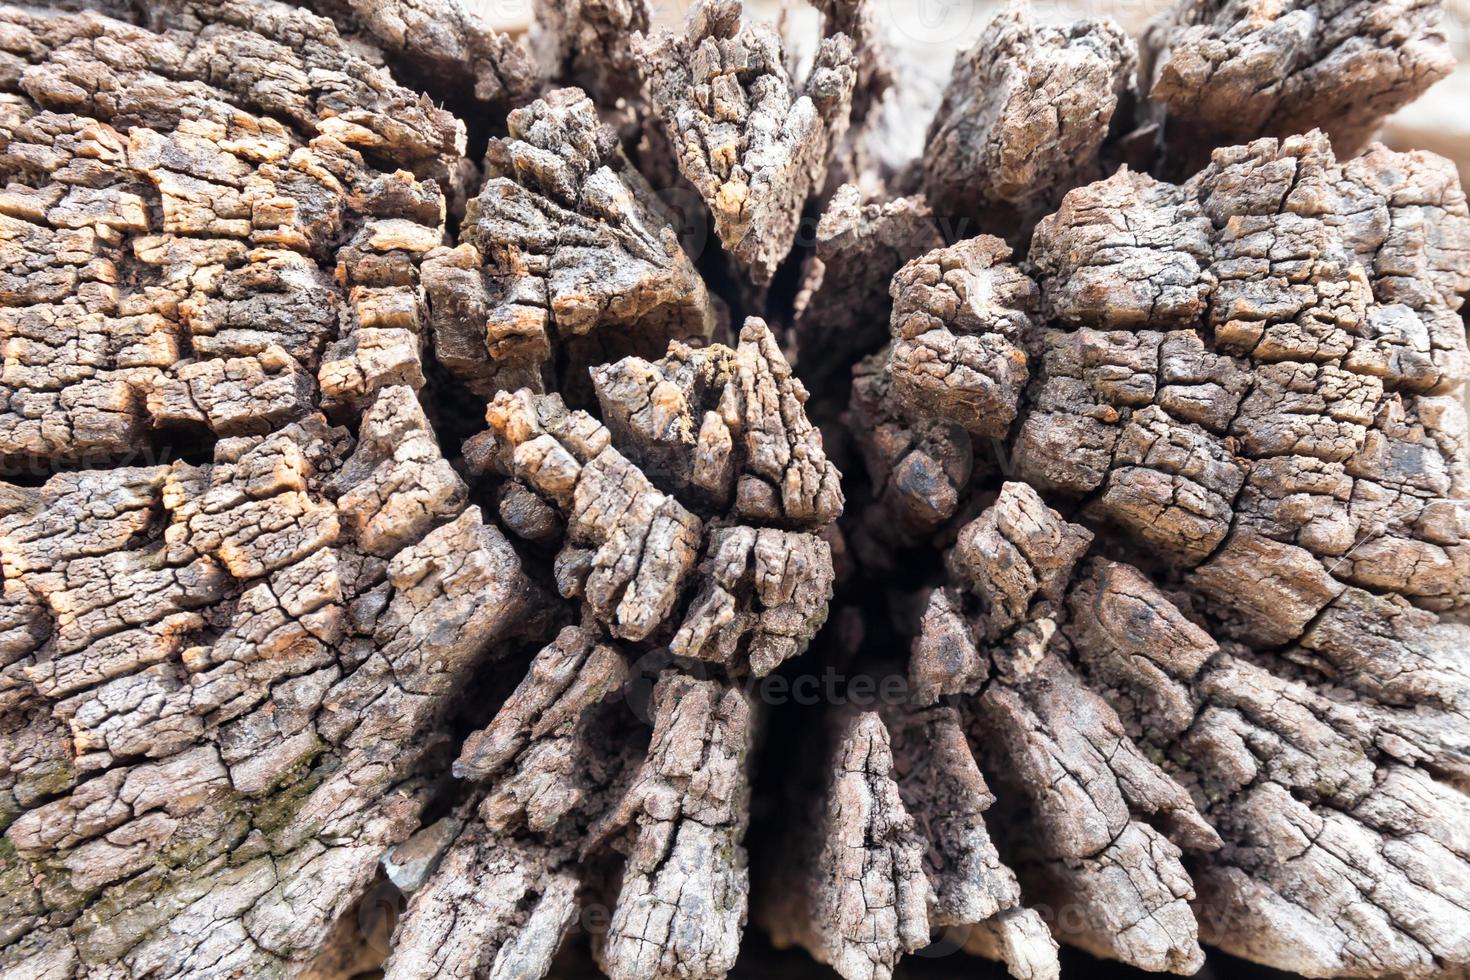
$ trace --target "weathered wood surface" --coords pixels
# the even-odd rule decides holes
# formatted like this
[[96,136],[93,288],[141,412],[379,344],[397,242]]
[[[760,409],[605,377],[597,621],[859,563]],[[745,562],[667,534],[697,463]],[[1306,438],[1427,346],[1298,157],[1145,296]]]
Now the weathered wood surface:
[[[1183,3],[1139,42],[1104,21],[1048,28],[1008,10],[957,63],[923,158],[895,170],[878,115],[903,82],[868,3],[826,0],[805,41],[743,16],[735,0],[704,0],[677,29],[659,29],[643,0],[542,3],[528,37],[501,35],[452,0],[166,0],[0,8],[0,967],[5,977],[542,977],[584,933],[601,971],[618,980],[726,977],[749,927],[856,980],[880,980],[937,936],[1029,980],[1060,977],[1060,943],[1153,972],[1194,973],[1214,948],[1305,975],[1429,979],[1470,969],[1470,431],[1460,393],[1470,371],[1462,304],[1470,285],[1470,209],[1449,162],[1371,144],[1378,123],[1447,70],[1438,3]],[[771,686],[832,667],[900,682],[880,704],[774,703]],[[381,936],[367,926],[383,901],[403,907]]]

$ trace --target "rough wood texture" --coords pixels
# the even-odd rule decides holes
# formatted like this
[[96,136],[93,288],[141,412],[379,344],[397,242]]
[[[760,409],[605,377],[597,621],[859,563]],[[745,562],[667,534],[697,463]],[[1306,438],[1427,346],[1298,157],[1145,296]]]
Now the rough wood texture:
[[20,726],[7,745],[8,845],[5,971],[14,975],[68,975],[92,964],[131,974],[185,976],[220,968],[271,974],[312,959],[336,921],[367,886],[385,849],[410,834],[431,794],[434,752],[451,697],[498,649],[544,620],[545,605],[505,537],[465,503],[463,484],[440,458],[412,392],[402,387],[384,390],[364,418],[360,443],[313,415],[271,434],[221,440],[212,462],[57,475],[35,490],[13,493],[3,523],[7,610],[38,629],[7,645],[5,710]]
[[[1019,381],[999,390],[1019,392],[1010,455],[1018,477],[980,517],[945,535],[944,522],[963,511],[965,449],[948,403],[899,396],[904,361],[893,354],[858,377],[851,414],[880,487],[874,523],[912,528],[905,541],[950,540],[949,585],[932,593],[916,630],[910,676],[916,697],[953,703],[965,714],[1011,831],[1000,838],[1027,898],[1073,914],[1052,921],[1058,938],[1147,969],[1190,973],[1202,963],[1201,941],[1306,975],[1434,975],[1465,960],[1459,833],[1468,805],[1459,790],[1466,736],[1462,650],[1470,633],[1452,620],[1467,600],[1465,413],[1458,396],[1467,368],[1461,307],[1470,216],[1450,165],[1433,157],[1376,149],[1339,165],[1322,133],[1216,151],[1213,163],[1182,188],[1130,171],[1069,193],[1058,212],[1039,223],[1028,260],[1046,327],[1030,333]],[[1074,570],[1095,534],[1173,584],[1170,593],[1133,565],[1099,559]],[[950,248],[911,263],[955,267],[954,283],[976,281]],[[885,422],[875,395],[891,383],[898,412]],[[1069,524],[1042,503],[1038,488],[1088,526]],[[1444,871],[1432,886],[1416,871],[1425,860]],[[915,288],[906,293],[933,311],[946,309]],[[945,384],[938,393],[957,398],[965,385]]]
[[1319,128],[1328,132],[1343,157],[1359,153],[1388,115],[1416,98],[1454,68],[1444,31],[1443,4],[1420,0],[1299,2],[1260,2],[1256,0],[1186,0],[1158,18],[1145,35],[1145,76],[1169,152],[1178,157],[1181,168],[1206,163],[1210,149],[1266,136],[1283,136]]
[[629,39],[630,34],[649,32],[652,20],[648,0],[537,0],[531,39],[531,44],[547,77],[578,86],[591,94],[600,104],[610,106],[620,98],[635,98],[640,94],[641,78]]
[[643,42],[640,52],[654,107],[682,175],[701,195],[713,216],[715,232],[742,272],[758,287],[768,286],[792,246],[802,208],[826,174],[829,156],[846,129],[857,72],[852,39],[836,33],[822,40],[807,78],[799,83],[790,77],[778,36],[765,24],[742,22],[740,0],[704,0],[694,7],[682,34],[666,30]]
[[[159,33],[84,15],[38,16],[6,11],[7,96],[3,105],[4,226],[11,251],[4,296],[5,367],[0,456],[6,470],[44,473],[49,464],[123,458],[159,443],[158,430],[194,430],[224,436],[266,432],[311,412],[318,380],[324,402],[365,406],[384,385],[423,385],[420,354],[425,332],[417,290],[417,259],[442,236],[444,196],[406,168],[439,176],[464,145],[462,125],[347,52],[328,22],[299,10],[242,4],[207,29],[183,27]],[[275,38],[295,32],[312,39],[295,50]],[[405,169],[382,171],[365,163],[363,152]],[[206,11],[181,6],[183,24]]]
[[966,235],[1027,225],[1054,207],[1063,192],[1100,174],[1099,154],[1116,116],[1122,121],[1132,109],[1137,59],[1135,43],[1110,21],[1082,21],[1060,28],[1034,25],[1023,5],[1017,3],[995,18],[970,50],[958,57],[942,102],[930,127],[924,158],[923,188],[936,210],[950,220],[965,219],[972,223]]
[[670,339],[708,342],[717,322],[703,283],[680,246],[660,200],[622,153],[612,129],[600,122],[596,105],[579,88],[559,89],[508,116],[509,138],[490,143],[487,180],[467,207],[457,249],[437,249],[425,260],[430,307],[441,312],[434,329],[437,358],[474,392],[487,397],[502,389],[562,387],[585,399],[587,368],[630,352],[658,357]]
[[877,712],[862,712],[834,718],[828,738],[830,749],[818,762],[811,812],[796,815],[771,902],[761,910],[761,921],[778,947],[798,943],[849,979],[862,980],[888,976],[900,955],[926,946],[929,936],[925,908],[930,891],[923,869],[924,846],[892,775],[893,754],[887,729]]
[[[868,3],[824,0],[806,49],[722,0],[698,2],[681,30],[657,32],[643,0],[542,3],[528,38],[499,36],[454,1],[62,3],[57,10],[0,7],[0,976],[26,978],[534,978],[566,975],[577,952],[614,980],[716,980],[735,972],[747,923],[854,980],[885,980],[930,942],[1002,962],[1018,980],[1061,980],[1064,944],[1147,971],[1199,971],[1215,948],[1302,975],[1427,980],[1470,972],[1470,430],[1459,394],[1470,372],[1462,303],[1470,287],[1470,207],[1448,162],[1367,144],[1376,122],[1443,72],[1436,3],[1183,3],[1143,44],[1145,91],[1133,91],[1135,42],[1103,22],[1041,28],[1008,10],[958,62],[923,161],[877,166],[877,116],[902,83]],[[724,250],[700,255],[683,198]]]
[[399,76],[427,85],[439,98],[472,98],[494,111],[522,104],[534,95],[541,81],[530,54],[514,39],[491,28],[472,6],[448,0],[311,0],[310,6],[336,21],[339,28],[356,28],[370,37]]
[[855,360],[877,350],[884,342],[892,305],[889,290],[890,279],[905,263],[945,244],[930,209],[922,197],[879,202],[864,202],[857,184],[842,184],[832,197],[817,226],[813,253],[805,261],[801,290],[794,303],[794,339],[798,369],[809,382],[820,382],[848,369]]
[[1000,437],[1008,431],[1027,376],[1027,358],[1023,347],[1033,323],[1038,291],[1031,279],[1008,261],[1009,249],[996,237],[980,236],[928,254],[905,265],[892,279],[893,307],[891,317],[893,342],[888,351],[888,367],[893,383],[893,395],[901,411],[913,416],[951,422],[977,435]]
[[[675,344],[667,357],[653,364],[632,356],[592,372],[606,424],[566,406],[558,395],[534,395],[528,390],[498,393],[488,409],[489,429],[466,449],[478,467],[494,467],[557,507],[566,517],[566,539],[555,560],[557,584],[563,596],[582,600],[585,617],[600,621],[615,637],[638,641],[661,635],[675,654],[763,675],[805,647],[822,623],[833,580],[830,546],[816,531],[835,519],[843,503],[838,473],[823,453],[821,439],[801,410],[807,394],[789,372],[765,323],[753,319],[743,328],[738,349],[715,346],[697,351]],[[681,593],[696,579],[702,583],[676,629],[674,616]]]
[[[1242,638],[1272,646],[1289,641],[1347,583],[1404,595],[1429,608],[1449,611],[1470,602],[1470,489],[1465,480],[1465,414],[1457,395],[1470,369],[1459,306],[1470,281],[1463,259],[1470,242],[1470,214],[1453,168],[1440,158],[1376,149],[1339,165],[1321,133],[1218,151],[1211,165],[1181,188],[1128,172],[1075,192],[1037,228],[1031,256],[1054,328],[1042,340],[1032,409],[1015,442],[1016,473],[1039,489],[1070,495],[1092,494],[1086,515],[1142,543],[1174,568],[1192,568],[1204,594],[1223,606],[1221,618]],[[1258,606],[1234,571],[1257,560],[1279,568],[1300,566],[1295,612]]]

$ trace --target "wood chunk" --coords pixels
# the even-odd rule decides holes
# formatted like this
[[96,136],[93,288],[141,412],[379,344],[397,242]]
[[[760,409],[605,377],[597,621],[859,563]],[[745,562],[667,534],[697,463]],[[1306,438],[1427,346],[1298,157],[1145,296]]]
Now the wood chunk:
[[916,700],[921,704],[932,704],[943,696],[965,693],[978,693],[990,674],[989,658],[980,647],[975,627],[964,614],[962,597],[947,589],[936,589],[931,592],[918,630],[910,649],[910,676]]
[[812,796],[812,812],[798,817],[779,891],[762,911],[763,924],[778,947],[801,945],[848,980],[887,980],[900,956],[928,944],[930,927],[928,916],[929,887],[924,870],[925,844],[903,802],[893,774],[894,761],[888,729],[877,712],[851,712],[832,721],[832,744],[825,757],[821,791]]
[[[202,34],[200,45],[191,47],[165,33],[152,48],[170,61],[177,61],[185,78],[207,80],[257,112],[283,114],[295,124],[335,137],[356,148],[415,161],[445,173],[452,164],[443,159],[463,152],[464,129],[449,113],[434,106],[429,98],[404,88],[352,50],[327,19],[273,0],[262,0],[241,4],[219,0],[168,0],[149,7],[150,27],[159,31],[173,28]],[[166,103],[157,103],[152,110],[166,114],[174,110]],[[277,85],[264,84],[269,77],[282,79]]]
[[[462,245],[430,281],[430,304],[484,318],[481,353],[457,332],[440,344],[453,347],[462,378],[488,396],[498,389],[562,387],[570,396],[580,394],[588,367],[631,353],[658,357],[671,339],[701,344],[709,340],[716,321],[705,287],[669,224],[666,208],[622,153],[612,129],[600,121],[595,104],[578,88],[557,89],[508,116],[509,138],[492,144],[489,154],[490,178],[470,203],[461,230]],[[446,329],[461,330],[450,317]]]
[[[568,534],[557,558],[558,583],[564,595],[579,597],[616,638],[631,640],[664,637],[675,654],[762,676],[805,648],[825,620],[834,579],[831,548],[819,533],[841,510],[839,478],[803,408],[807,392],[792,375],[764,322],[752,318],[743,329],[739,346],[692,349],[676,342],[656,363],[632,356],[596,368],[591,375],[607,426],[583,412],[568,412],[557,396],[500,393],[488,409],[489,430],[469,450],[566,514]],[[702,583],[690,594],[686,588],[696,574]],[[698,512],[714,514],[703,523]]]
[[568,516],[567,537],[558,562],[583,554],[588,558],[576,580],[563,585],[564,594],[581,596],[598,619],[618,638],[640,640],[650,635],[670,613],[695,562],[702,531],[701,521],[674,498],[659,491],[628,459],[611,446],[608,431],[584,412],[568,412],[558,396],[537,396],[524,389],[515,395],[503,391],[490,405],[487,415],[501,468],[556,503]]
[[985,636],[997,639],[1042,611],[1062,598],[1074,566],[1093,541],[1092,532],[1063,520],[1057,512],[1047,508],[1038,494],[1026,484],[1007,483],[993,506],[962,528],[947,561],[952,579],[981,600],[985,611]]
[[653,19],[648,0],[536,0],[530,42],[544,75],[581,87],[601,105],[613,105],[620,98],[632,99],[638,96],[642,77],[634,50],[627,40],[635,34],[648,32]]
[[1205,0],[1183,0],[1152,23],[1144,40],[1147,95],[1158,106],[1167,146],[1183,168],[1199,163],[1208,149],[1267,136],[1284,136],[1325,128],[1343,159],[1358,154],[1388,115],[1415,99],[1453,68],[1453,58],[1446,42],[1442,3],[1378,4],[1343,0],[1326,9],[1295,1],[1266,7],[1244,2],[1212,3]]
[[718,683],[669,672],[660,678],[652,694],[651,707],[654,730],[648,754],[626,795],[610,817],[611,826],[629,830],[632,840],[615,909],[597,958],[612,980],[721,977],[735,964],[746,914],[748,886],[747,859],[741,842],[749,817],[748,753],[751,747],[751,704],[747,693]]
[[1294,654],[1334,677],[1357,688],[1380,703],[1408,707],[1429,703],[1459,710],[1467,690],[1465,675],[1467,665],[1455,652],[1462,641],[1466,626],[1441,621],[1438,616],[1415,609],[1400,596],[1379,596],[1360,589],[1348,588],[1313,621],[1301,639],[1302,649]]
[[763,677],[786,660],[803,652],[825,621],[834,581],[831,546],[817,534],[736,525],[712,530],[700,568],[704,583],[669,646],[674,655],[733,665],[738,651],[743,651],[753,675]]
[[1109,20],[1085,20],[1058,27],[1034,25],[1023,6],[1017,3],[995,17],[969,50],[958,56],[944,96],[929,130],[923,160],[923,189],[937,212],[950,221],[968,221],[973,230],[1015,229],[1034,221],[1057,203],[1066,191],[1101,174],[1099,154],[1117,116],[1120,122],[1132,108],[1137,59],[1135,43]]
[[1067,599],[1072,618],[1067,634],[1098,679],[1118,689],[1129,688],[1142,700],[1134,709],[1150,733],[1163,738],[1183,732],[1194,721],[1195,701],[1187,686],[1218,649],[1213,638],[1179,611],[1135,568],[1119,563],[1095,560],[1072,589]]
[[453,769],[456,777],[494,784],[479,808],[480,817],[494,833],[511,833],[523,826],[536,833],[548,833],[584,805],[585,798],[608,778],[600,771],[606,751],[588,743],[598,732],[589,713],[620,690],[627,678],[627,664],[614,647],[599,643],[596,633],[580,627],[567,627],[537,655],[521,683],[488,726],[468,736]]
[[[2,15],[17,44],[30,52],[27,68],[8,82],[0,176],[9,182],[0,227],[15,247],[0,305],[0,336],[8,365],[0,382],[0,465],[10,472],[169,455],[181,433],[260,434],[310,414],[318,405],[318,383],[329,402],[363,406],[386,384],[422,385],[415,246],[443,234],[444,204],[435,180],[463,150],[464,127],[355,54],[327,20],[269,0],[224,6],[183,1],[149,9],[168,25],[152,30],[101,17],[7,11]],[[263,82],[264,65],[281,66]],[[87,97],[84,90],[126,94]]]
[[958,711],[943,707],[917,711],[901,707],[888,715],[893,734],[894,767],[904,805],[913,813],[929,845],[924,867],[930,883],[930,916],[933,927],[963,927],[946,931],[964,937],[965,950],[1004,962],[1017,980],[1060,977],[1056,943],[1038,913],[1021,905],[1021,889],[1013,871],[1002,862],[984,821],[984,813],[995,802],[971,752]]
[[1022,908],[983,922],[968,931],[963,949],[967,952],[1004,962],[1011,976],[1019,980],[1060,980],[1060,964],[1057,959],[1056,941],[1043,918],[1032,909]]
[[553,956],[576,917],[576,878],[565,867],[567,855],[530,842],[496,835],[471,823],[450,846],[425,885],[414,892],[393,934],[393,951],[384,965],[384,975],[395,980],[435,977],[468,979],[476,976],[539,978],[549,975]]
[[851,38],[838,34],[822,39],[808,76],[799,82],[790,76],[777,34],[763,23],[742,23],[739,0],[702,0],[690,10],[682,35],[665,29],[640,43],[638,55],[648,79],[653,108],[684,177],[698,191],[710,211],[718,237],[743,274],[759,289],[768,286],[792,245],[803,206],[825,177],[828,159],[846,129],[858,72]]
[[[1184,570],[1219,558],[1229,543],[1259,537],[1307,552],[1342,583],[1403,594],[1428,609],[1447,610],[1465,604],[1465,491],[1455,482],[1464,410],[1432,392],[1445,377],[1463,374],[1463,328],[1439,335],[1436,324],[1457,318],[1466,288],[1463,269],[1449,254],[1470,236],[1470,214],[1447,166],[1420,154],[1393,154],[1379,147],[1360,160],[1338,164],[1323,133],[1218,149],[1211,164],[1180,187],[1127,171],[1073,192],[1036,229],[1030,260],[1052,328],[1039,335],[1039,368],[1015,442],[1016,473],[1045,492],[1088,498],[1087,514]],[[1280,628],[1254,634],[1253,642],[1289,643],[1311,612]],[[1445,230],[1429,232],[1421,220],[1432,213]]]
[[894,301],[891,319],[893,342],[888,354],[894,394],[901,408],[912,417],[927,417],[956,423],[975,435],[1004,437],[1017,412],[1020,395],[1028,376],[1027,342],[1038,295],[1031,279],[1007,261],[1010,249],[997,238],[982,236],[928,254],[908,263],[896,274],[890,288]]
[[384,390],[363,417],[357,449],[333,478],[333,489],[338,493],[337,504],[362,549],[370,553],[389,556],[405,544],[423,536],[435,522],[458,514],[465,506],[467,493],[463,483],[441,456],[421,407],[410,389],[398,387]]
[[844,503],[836,470],[825,455],[820,434],[805,416],[806,388],[786,364],[766,323],[751,317],[743,327],[735,350],[717,344],[697,351],[677,344],[657,363],[633,357],[593,369],[592,380],[615,443],[661,484],[732,513],[740,519],[814,528],[833,521]]
[[[1397,615],[1401,665],[1408,665],[1406,685],[1435,672],[1449,680],[1442,698],[1419,701],[1410,721],[1389,690],[1385,701],[1335,699],[1314,673],[1272,672],[1273,662],[1233,645],[1218,647],[1137,571],[1105,562],[1095,567],[1072,602],[1079,615],[1076,650],[1098,677],[1117,686],[1110,700],[1153,744],[1174,744],[1168,764],[1197,785],[1205,816],[1228,846],[1201,859],[1194,880],[1199,891],[1201,937],[1241,956],[1309,973],[1371,972],[1387,967],[1408,976],[1440,976],[1444,961],[1462,962],[1463,911],[1458,907],[1465,857],[1461,831],[1466,805],[1463,794],[1405,762],[1433,757],[1452,771],[1463,765],[1463,744],[1433,737],[1458,725],[1457,655],[1445,656],[1436,632],[1458,629],[1421,612]],[[1366,646],[1385,641],[1379,634],[1396,616],[1380,607],[1381,620],[1361,617],[1367,597],[1350,590],[1322,612],[1323,631],[1312,642],[1334,651],[1348,637]],[[1443,876],[1426,889],[1404,845],[1412,837],[1415,854],[1434,854]],[[1162,626],[1145,647],[1108,624],[1124,617]],[[1428,719],[1441,710],[1449,724],[1440,729]],[[1372,668],[1360,683],[1372,690]]]
[[1088,507],[1088,516],[1120,527],[1184,566],[1208,559],[1224,541],[1233,516],[1232,506],[1246,479],[1245,465],[1198,426],[1177,423],[1163,410],[1151,405],[1132,414],[1113,447],[1113,465],[1098,497]]
[[516,39],[491,27],[472,5],[456,0],[397,0],[389,4],[360,0],[314,0],[313,5],[338,21],[360,26],[379,46],[397,74],[426,86],[441,101],[470,92],[477,101],[502,110],[530,102],[542,80],[533,59]]
[[968,431],[951,422],[921,418],[913,421],[899,409],[893,390],[888,349],[862,361],[853,368],[853,386],[846,421],[861,451],[877,503],[864,513],[864,531],[884,548],[909,546],[930,536],[955,514],[974,469],[974,452]]
[[1322,609],[1344,591],[1344,586],[1332,579],[1320,562],[1302,549],[1247,533],[1231,537],[1217,555],[1209,562],[1195,570],[1190,584],[1218,607],[1229,633],[1262,646],[1278,646],[1293,642]]
[[[1027,856],[1016,866],[1026,895],[1055,909],[1071,908],[1069,921],[1058,923],[1061,938],[1092,952],[1149,969],[1191,974],[1203,960],[1195,917],[1188,904],[1195,892],[1179,859],[1182,845],[1196,851],[1217,847],[1220,840],[1196,812],[1188,794],[1146,758],[1125,733],[1110,705],[1086,689],[1057,653],[1046,654],[1023,683],[991,686],[979,701],[977,722],[1005,775],[1003,784],[1033,823],[1034,838],[1014,842]],[[1167,836],[1146,821],[1151,815],[1171,830]]]
[[746,460],[735,482],[735,514],[742,518],[811,527],[830,523],[840,514],[844,502],[839,473],[824,453],[821,432],[808,420],[804,406],[809,396],[801,380],[793,374],[765,323],[751,318],[742,329],[735,359],[735,382],[743,419],[740,425]]
[[[336,922],[368,887],[379,855],[413,831],[427,796],[428,751],[457,690],[513,637],[537,630],[544,602],[506,541],[457,495],[419,504],[446,523],[436,528],[412,515],[388,530],[366,520],[355,538],[374,541],[388,560],[364,554],[343,530],[370,498],[390,513],[414,492],[397,484],[380,442],[390,430],[404,436],[398,448],[430,471],[437,455],[411,391],[390,388],[364,425],[364,441],[344,466],[351,438],[312,416],[266,435],[221,440],[212,463],[58,475],[3,518],[6,585],[23,582],[51,623],[40,645],[13,665],[28,697],[3,703],[7,746],[26,747],[25,731],[50,740],[74,761],[61,768],[37,742],[11,764],[13,858],[45,884],[27,896],[46,950],[72,949],[78,961],[167,976],[191,976],[228,954],[231,970],[278,972],[315,956]],[[11,945],[0,956],[19,970],[38,953]],[[332,472],[342,475],[342,511],[324,486]]]
[[884,44],[884,39],[875,21],[871,0],[820,0],[816,5],[822,18],[822,36],[829,37],[842,34],[851,40],[857,59],[857,74],[852,97],[851,119],[855,127],[865,122],[894,83],[894,66]]
[[855,358],[877,351],[886,337],[883,327],[891,316],[892,305],[888,283],[904,264],[944,245],[929,205],[920,196],[879,202],[864,202],[857,184],[843,184],[832,197],[817,226],[814,251],[804,264],[802,287],[795,304],[796,365],[807,382],[814,384],[846,369]]

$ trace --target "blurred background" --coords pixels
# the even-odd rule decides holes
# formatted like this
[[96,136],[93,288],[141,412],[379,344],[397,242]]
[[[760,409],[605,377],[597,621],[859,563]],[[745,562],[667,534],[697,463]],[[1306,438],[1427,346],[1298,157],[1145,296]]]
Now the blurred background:
[[[949,75],[954,55],[977,37],[990,17],[1005,5],[1004,0],[873,0],[873,7],[885,42],[900,50],[904,69],[899,82],[907,89],[893,124],[913,128],[921,141],[930,114]],[[1464,181],[1470,185],[1470,0],[1444,0],[1447,13],[1445,30],[1461,68],[1436,86],[1424,97],[1393,117],[1383,135],[1384,142],[1396,149],[1423,148],[1456,160]],[[1033,15],[1040,21],[1056,23],[1089,17],[1109,17],[1137,36],[1150,19],[1171,5],[1171,0],[1032,0]],[[532,0],[463,0],[502,30],[523,31],[532,19]],[[649,0],[657,20],[668,25],[680,22],[693,0]],[[746,6],[756,15],[773,19],[781,12],[781,0],[746,0]],[[798,1],[796,18],[810,17],[815,24],[815,11]]]

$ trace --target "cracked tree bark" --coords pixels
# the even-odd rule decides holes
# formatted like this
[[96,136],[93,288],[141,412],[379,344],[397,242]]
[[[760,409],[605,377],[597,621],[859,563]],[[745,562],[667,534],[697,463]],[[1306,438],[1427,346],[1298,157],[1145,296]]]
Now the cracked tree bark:
[[[1470,372],[1462,303],[1470,287],[1470,209],[1450,163],[1370,143],[1376,124],[1446,71],[1438,4],[1182,2],[1139,42],[1104,21],[1046,28],[1009,9],[958,59],[924,157],[901,174],[879,172],[866,141],[884,102],[903,83],[867,2],[823,1],[806,49],[724,0],[704,0],[673,30],[641,0],[542,3],[529,37],[499,35],[453,0],[117,2],[0,9],[0,975],[13,978],[275,977],[538,978],[581,953],[614,980],[716,980],[731,973],[753,928],[854,980],[883,980],[936,938],[1029,980],[1058,980],[1063,944],[1146,971],[1194,973],[1216,949],[1302,975],[1428,980],[1470,971],[1470,430],[1460,393]],[[880,698],[780,696],[831,670],[885,683]],[[700,254],[670,193],[697,203],[713,230]],[[368,920],[384,902],[399,912],[379,936]]]

